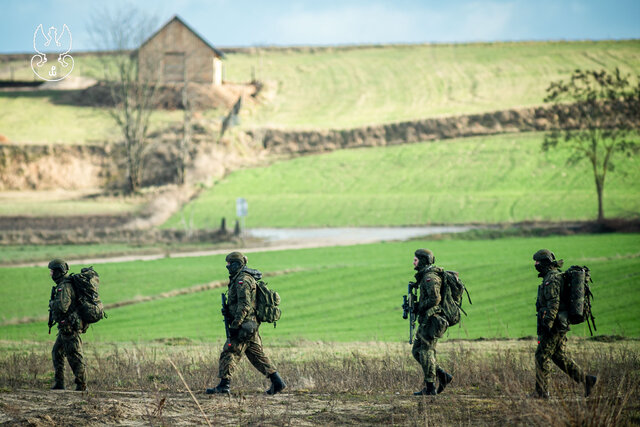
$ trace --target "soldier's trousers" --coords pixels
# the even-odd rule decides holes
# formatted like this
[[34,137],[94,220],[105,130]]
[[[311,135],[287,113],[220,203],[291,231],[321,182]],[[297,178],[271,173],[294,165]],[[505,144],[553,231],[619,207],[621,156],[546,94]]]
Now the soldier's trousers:
[[271,362],[269,358],[264,353],[261,338],[258,331],[245,341],[241,341],[236,338],[225,343],[223,350],[220,356],[219,365],[219,378],[224,379],[230,379],[238,363],[244,353],[255,368],[264,375],[267,376],[276,372],[276,368]]
[[416,359],[423,369],[424,379],[424,383],[435,383],[437,377],[435,371],[440,371],[445,372],[436,364],[436,346],[438,338],[444,334],[446,327],[443,328],[441,323],[436,322],[434,315],[425,322],[421,324],[418,328],[412,349],[412,356]]
[[75,383],[83,385],[86,384],[86,371],[83,358],[82,341],[78,332],[68,334],[64,334],[59,331],[54,345],[52,351],[52,356],[54,371],[54,377],[57,384],[64,384],[65,359],[68,360],[70,366],[75,376]]
[[547,393],[548,379],[550,371],[550,360],[552,360],[558,367],[575,381],[579,383],[584,383],[585,377],[583,371],[566,353],[566,342],[567,344],[566,332],[553,331],[550,333],[546,333],[542,335],[535,353],[536,369],[536,390],[540,393]]

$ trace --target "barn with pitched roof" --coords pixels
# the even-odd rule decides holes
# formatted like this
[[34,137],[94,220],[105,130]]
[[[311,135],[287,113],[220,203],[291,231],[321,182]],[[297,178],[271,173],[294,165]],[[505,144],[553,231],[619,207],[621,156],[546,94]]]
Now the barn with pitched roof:
[[224,54],[184,22],[181,18],[176,15],[141,45],[137,51],[139,68],[139,72],[148,77],[144,80],[155,81],[159,83],[175,83],[190,82],[204,84],[221,85],[223,77],[223,64]]

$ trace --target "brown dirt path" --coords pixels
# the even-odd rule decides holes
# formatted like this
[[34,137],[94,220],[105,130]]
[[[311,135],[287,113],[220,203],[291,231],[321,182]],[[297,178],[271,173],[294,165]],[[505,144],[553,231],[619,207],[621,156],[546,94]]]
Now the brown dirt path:
[[[290,425],[303,426],[326,425],[385,425],[415,423],[422,425],[426,419],[418,420],[409,419],[409,412],[427,408],[429,412],[455,412],[447,425],[455,425],[463,421],[472,409],[476,415],[475,423],[486,424],[498,423],[501,415],[487,409],[496,406],[492,399],[483,399],[475,396],[417,397],[392,393],[367,395],[294,392],[270,396],[257,391],[226,396],[208,396],[199,391],[195,395],[211,425]],[[152,425],[207,425],[204,417],[187,391],[164,392],[134,391],[91,391],[82,393],[71,391],[16,390],[9,393],[0,393],[0,425],[46,426],[59,425],[127,425],[131,426]],[[442,414],[431,418],[443,421]],[[485,406],[487,410],[478,409]]]

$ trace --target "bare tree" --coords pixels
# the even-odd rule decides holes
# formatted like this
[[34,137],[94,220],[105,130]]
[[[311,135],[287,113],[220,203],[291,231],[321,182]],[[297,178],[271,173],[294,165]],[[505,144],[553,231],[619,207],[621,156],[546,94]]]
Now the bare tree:
[[176,164],[177,170],[177,178],[178,184],[184,184],[186,181],[186,169],[189,162],[189,153],[191,148],[192,134],[193,103],[189,93],[189,77],[187,70],[186,63],[193,52],[189,51],[184,57],[185,66],[183,66],[183,79],[181,91],[181,98],[183,110],[183,130],[182,137],[179,141],[178,146],[178,156]]
[[[144,10],[131,6],[117,9],[104,9],[97,11],[92,15],[88,29],[94,44],[100,50],[113,51],[113,55],[99,55],[104,69],[104,83],[108,86],[109,92],[114,108],[109,110],[111,116],[115,121],[122,134],[126,150],[126,169],[129,192],[134,192],[140,189],[145,153],[149,143],[148,137],[150,120],[156,100],[157,80],[161,58],[159,54],[150,53],[140,58],[136,50],[152,33],[156,26],[157,19]],[[141,68],[148,72],[140,72]]]
[[585,158],[590,162],[594,177],[598,200],[598,222],[604,221],[603,196],[607,173],[614,171],[614,154],[618,153],[628,157],[635,155],[640,151],[638,140],[638,131],[640,127],[640,74],[633,85],[629,75],[624,75],[617,69],[613,72],[576,69],[567,81],[562,80],[551,83],[547,89],[546,102],[553,102],[551,109],[551,117],[557,130],[546,134],[542,147],[545,151],[564,143],[572,151],[566,163],[574,165]]

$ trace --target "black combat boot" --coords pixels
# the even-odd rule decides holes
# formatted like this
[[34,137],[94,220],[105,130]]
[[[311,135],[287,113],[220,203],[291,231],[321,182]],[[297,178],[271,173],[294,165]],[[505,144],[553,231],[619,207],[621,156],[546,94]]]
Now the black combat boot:
[[52,385],[51,390],[64,390],[65,388],[64,383],[62,383],[57,381]]
[[586,375],[585,380],[585,397],[589,397],[591,393],[593,388],[595,385],[597,381],[597,377],[592,375]]
[[548,399],[549,397],[549,392],[541,387],[540,385],[536,383],[535,392],[533,396],[534,397],[544,399]]
[[437,394],[441,394],[449,383],[452,381],[453,378],[454,377],[442,369],[441,368],[437,370],[437,376],[439,381],[439,385],[437,389]]
[[271,374],[268,376],[271,381],[271,386],[266,392],[266,394],[270,395],[274,395],[280,392],[284,389],[286,388],[286,384],[282,379],[276,371],[275,373]]
[[427,382],[425,387],[421,390],[417,392],[414,392],[414,395],[418,396],[421,395],[435,395],[437,394],[436,390],[435,383],[431,382]]
[[221,378],[220,383],[214,388],[207,388],[205,392],[207,394],[229,394],[230,392],[230,381],[229,379]]

